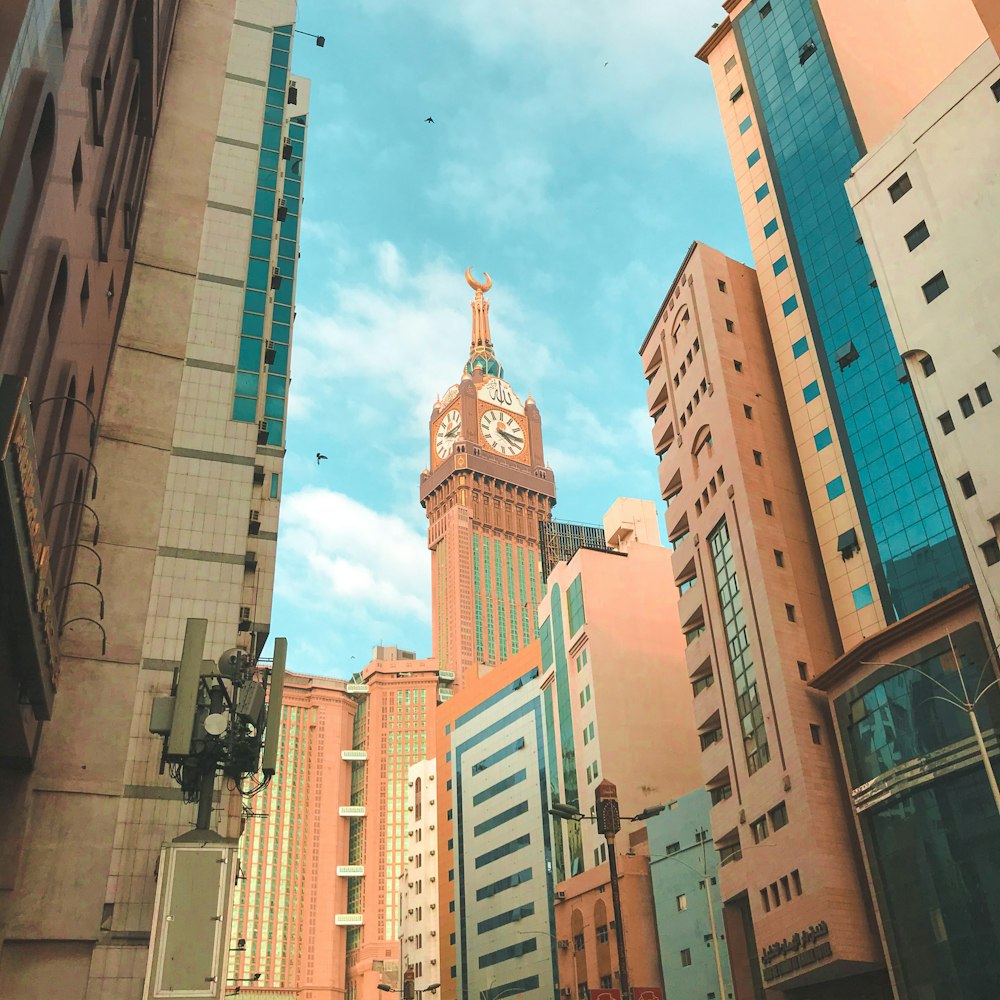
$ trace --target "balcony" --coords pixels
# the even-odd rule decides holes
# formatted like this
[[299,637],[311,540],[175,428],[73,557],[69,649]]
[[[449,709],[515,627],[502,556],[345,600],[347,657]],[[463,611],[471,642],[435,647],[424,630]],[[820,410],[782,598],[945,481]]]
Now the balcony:
[[362,877],[365,873],[365,869],[364,865],[338,865],[336,868],[336,875],[340,877]]
[[666,501],[668,509],[682,491],[682,481],[680,469],[672,462],[665,462],[660,464],[658,472],[662,498]]
[[339,816],[350,818],[361,818],[366,816],[366,807],[363,805],[347,805],[339,807]]
[[[652,382],[662,365],[663,356],[661,347],[658,340],[652,340],[651,344],[647,345],[646,355],[643,357],[644,375],[648,382]],[[649,350],[651,345],[653,349]]]
[[366,761],[368,757],[367,751],[362,749],[349,749],[341,751],[341,760],[346,761],[354,762],[361,761]]
[[335,914],[334,922],[336,926],[359,927],[364,925],[364,915],[356,912],[351,914]]
[[692,577],[693,585],[689,587],[679,596],[678,605],[678,613],[682,624],[682,630],[686,635],[699,621],[703,627],[705,623],[703,605],[704,591],[697,577]]
[[673,421],[673,415],[670,407],[666,406],[656,417],[652,429],[652,439],[654,450],[660,456],[672,446],[675,436],[675,427]]
[[667,377],[665,369],[662,365],[655,373],[647,388],[647,411],[652,415],[662,408],[667,402],[669,397]]

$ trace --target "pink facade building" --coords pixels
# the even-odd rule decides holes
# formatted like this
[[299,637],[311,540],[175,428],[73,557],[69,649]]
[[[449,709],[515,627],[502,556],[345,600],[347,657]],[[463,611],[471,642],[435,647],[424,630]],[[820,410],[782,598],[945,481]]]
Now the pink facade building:
[[348,819],[339,817],[339,807],[349,799],[352,765],[341,749],[351,745],[357,702],[347,692],[344,680],[286,674],[278,769],[271,783],[260,793],[246,799],[241,865],[243,874],[237,889],[229,977],[247,997],[270,997],[274,990],[286,990],[299,1000],[342,1000],[345,980],[346,928],[337,925],[337,915],[347,911]]

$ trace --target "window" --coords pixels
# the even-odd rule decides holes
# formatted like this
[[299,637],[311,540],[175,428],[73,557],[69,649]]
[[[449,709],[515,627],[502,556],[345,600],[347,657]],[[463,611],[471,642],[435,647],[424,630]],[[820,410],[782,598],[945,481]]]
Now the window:
[[820,389],[818,385],[818,380],[814,380],[803,388],[803,394],[804,400],[807,404],[820,396]]
[[755,450],[753,452],[753,457],[755,465],[762,466],[762,452]]
[[764,200],[764,199],[769,193],[769,187],[766,182],[755,191],[755,198],[758,203]]
[[964,498],[970,498],[975,496],[977,492],[971,473],[967,472],[958,477],[958,482],[961,488]]
[[72,168],[72,184],[74,203],[76,205],[83,180],[82,151],[81,145],[78,141],[78,144]]
[[940,271],[923,285],[922,289],[926,302],[929,303],[933,301],[943,293],[949,286],[943,271]]
[[785,604],[786,617],[789,622],[796,622],[796,613],[794,605],[789,604]]
[[755,149],[747,158],[747,166],[750,167],[754,166],[760,160],[761,156],[759,149]]
[[277,499],[279,495],[279,473],[271,473],[269,495],[270,499]]
[[816,44],[812,39],[808,39],[800,48],[799,53],[799,61],[800,65],[804,65],[807,60],[818,50]]
[[583,933],[579,933],[574,936],[574,948],[578,951],[584,950],[585,946],[585,937]]
[[765,514],[769,516],[773,516],[773,502],[769,499],[763,499],[763,506]]
[[600,977],[600,984],[601,988],[606,989],[612,989],[613,976],[609,974],[610,975],[604,975]]
[[570,635],[574,634],[582,627],[585,622],[584,602],[582,590],[582,576],[578,574],[567,590],[567,604]]
[[711,804],[715,805],[731,797],[732,793],[732,789],[730,784],[727,784],[710,789],[710,794]]
[[981,406],[985,406],[992,402],[992,398],[987,383],[982,383],[974,389]]
[[761,903],[765,913],[770,912],[771,908],[770,902],[767,889],[766,888],[760,890]]
[[991,90],[997,102],[1000,103],[1000,79],[991,84]]
[[736,56],[734,55],[727,60],[724,65],[724,69],[727,74],[734,68],[735,68],[737,63]]
[[874,603],[870,584],[865,584],[851,591],[856,610],[860,610]]
[[844,494],[846,490],[842,477],[838,476],[826,484],[826,488],[829,500],[833,500]]
[[793,357],[797,359],[809,351],[809,347],[807,337],[803,337],[793,343],[792,348]]
[[750,823],[750,828],[755,844],[759,844],[769,836],[768,832],[767,817],[763,816]]
[[784,555],[782,551],[778,550],[773,550],[774,557],[775,563],[779,568],[783,568],[785,564],[784,561]]
[[727,331],[731,333],[734,332],[734,321],[726,318],[725,323]]
[[744,120],[740,122],[739,127],[739,132],[741,135],[746,133],[752,126],[752,120],[750,116],[747,116]]
[[790,874],[795,893],[796,895],[801,896],[803,891],[799,871],[794,869]]
[[735,359],[733,363],[734,365],[734,369],[738,372],[742,372],[743,368],[743,362]]
[[80,297],[80,304],[81,320],[85,322],[89,304],[90,293],[89,286],[89,268],[85,268],[84,276],[81,285],[79,299]]
[[907,173],[903,173],[896,181],[889,185],[888,190],[891,199],[893,203],[897,202],[908,192],[912,189],[912,184]]
[[772,5],[770,2],[766,2],[759,10],[759,15],[762,20],[772,13]]
[[781,802],[768,812],[771,822],[771,829],[775,832],[787,825],[788,821],[787,809],[785,803]]
[[938,417],[939,422],[945,435],[949,434],[955,430],[955,426],[954,421],[949,411],[947,411]]
[[921,220],[915,227],[905,234],[904,239],[910,252],[929,238],[929,231],[925,221]]
[[718,285],[719,291],[725,293],[726,291],[726,282],[720,279],[717,279],[717,283]]
[[961,412],[966,419],[972,416],[974,412],[974,406],[969,395],[963,395],[958,401]]
[[920,360],[920,365],[925,377],[928,377],[936,372],[936,367],[930,355],[927,355]]
[[588,994],[588,987],[586,982],[578,982],[578,1000],[587,1000]]
[[682,949],[680,952],[681,967],[688,967],[692,965],[691,949]]
[[773,272],[776,277],[788,269],[788,266],[787,256],[783,255],[773,262]]
[[829,428],[824,428],[823,430],[814,436],[814,441],[817,451],[821,451],[832,444],[832,434]]
[[596,938],[599,943],[606,943],[609,939],[609,933],[607,924],[603,924],[596,927]]
[[782,303],[782,308],[784,316],[788,316],[792,313],[797,310],[798,306],[797,299],[794,294]]
[[777,232],[779,227],[776,217],[765,224],[763,231],[766,238],[769,238]]
[[742,84],[740,84],[730,93],[730,101],[734,102],[742,96],[744,92],[744,88]]
[[799,674],[801,680],[808,680],[808,668],[806,662],[802,661],[797,661],[797,666]]
[[676,897],[676,905],[678,911],[687,911],[687,901],[686,894],[681,894]]
[[668,844],[665,848],[665,855],[670,856],[679,852],[680,850],[680,842],[673,842],[675,843]]
[[752,419],[752,407],[748,405],[744,405],[743,409],[746,419]]
[[821,727],[816,724],[810,724],[810,731],[812,742],[817,745],[822,745],[822,740]]
[[1000,561],[1000,543],[994,538],[980,545],[980,547],[987,565],[994,565]]

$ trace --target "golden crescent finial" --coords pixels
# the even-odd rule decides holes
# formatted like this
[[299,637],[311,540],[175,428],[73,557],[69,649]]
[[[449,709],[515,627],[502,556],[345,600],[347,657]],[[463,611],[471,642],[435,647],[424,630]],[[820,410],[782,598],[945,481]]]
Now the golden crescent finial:
[[478,292],[483,293],[488,292],[492,285],[492,280],[487,272],[484,271],[485,283],[481,283],[474,279],[471,272],[471,267],[468,267],[465,276],[467,282],[471,288]]

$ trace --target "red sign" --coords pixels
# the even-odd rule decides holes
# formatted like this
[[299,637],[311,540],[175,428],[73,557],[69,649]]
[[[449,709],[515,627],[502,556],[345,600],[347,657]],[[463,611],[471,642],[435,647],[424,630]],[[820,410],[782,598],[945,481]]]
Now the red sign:
[[589,990],[589,994],[590,1000],[622,1000],[620,989],[601,988],[599,989],[593,989]]
[[664,1000],[664,995],[663,990],[657,987],[632,987],[633,1000]]

